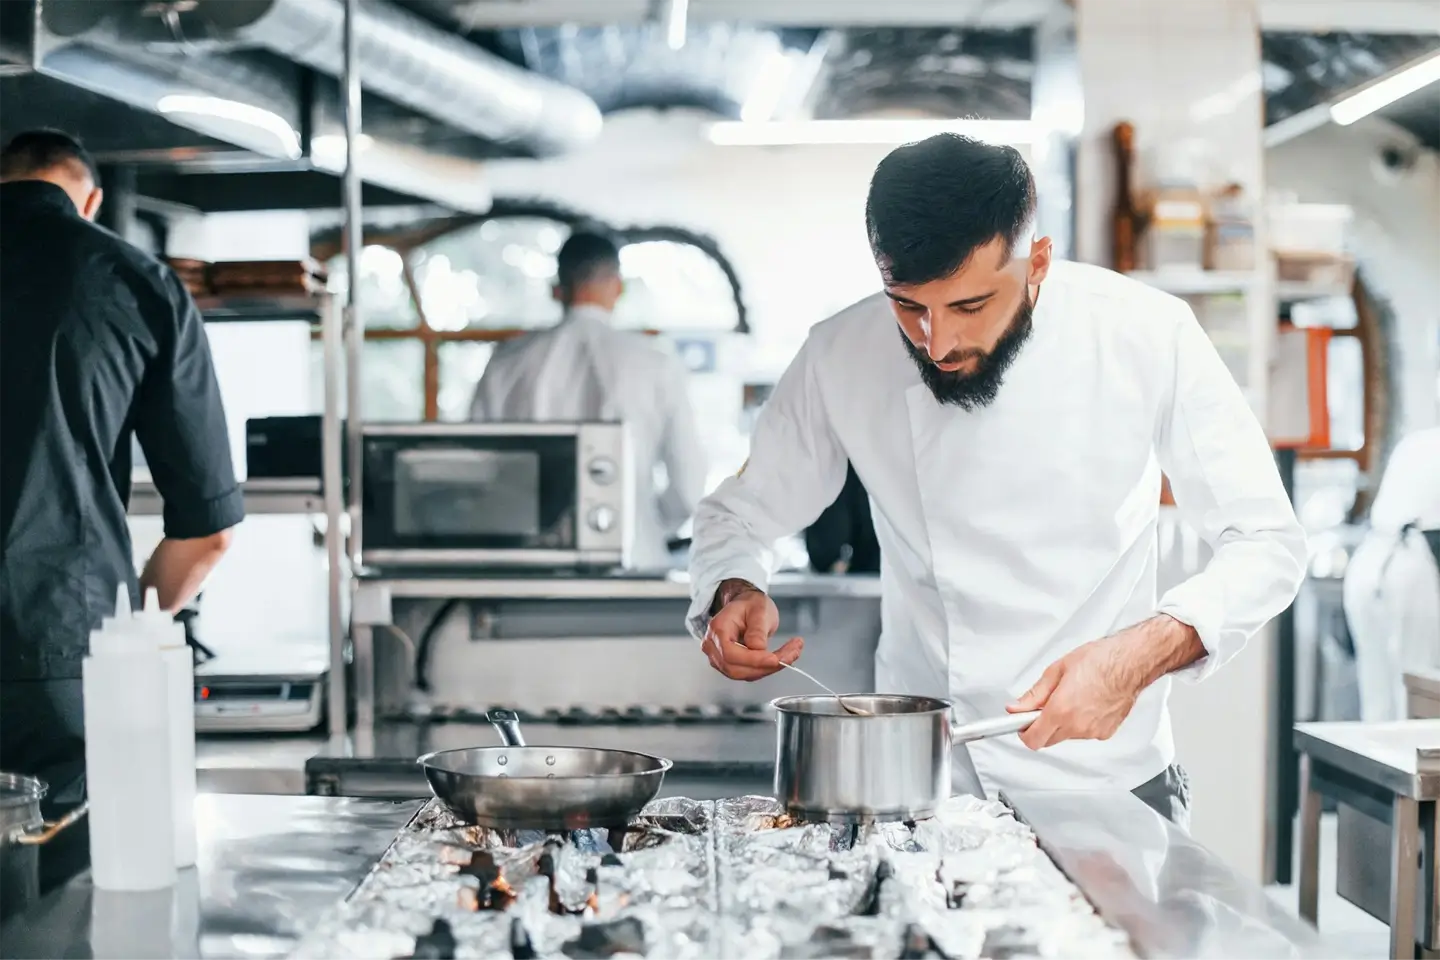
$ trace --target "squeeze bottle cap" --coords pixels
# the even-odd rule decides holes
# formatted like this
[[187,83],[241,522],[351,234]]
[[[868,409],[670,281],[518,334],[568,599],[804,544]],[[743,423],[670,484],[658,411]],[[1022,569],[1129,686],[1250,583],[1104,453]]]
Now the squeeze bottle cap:
[[138,618],[145,629],[153,631],[152,635],[154,643],[161,648],[182,647],[186,645],[186,640],[184,626],[175,620],[173,616],[161,608],[158,598],[158,590],[152,586],[146,590],[144,606]]

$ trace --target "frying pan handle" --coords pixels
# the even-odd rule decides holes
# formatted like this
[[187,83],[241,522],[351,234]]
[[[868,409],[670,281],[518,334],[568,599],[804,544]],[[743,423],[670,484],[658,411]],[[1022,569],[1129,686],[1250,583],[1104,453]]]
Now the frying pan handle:
[[526,745],[520,730],[518,715],[513,710],[491,710],[488,715],[488,720],[497,730],[505,746],[514,747],[522,747]]

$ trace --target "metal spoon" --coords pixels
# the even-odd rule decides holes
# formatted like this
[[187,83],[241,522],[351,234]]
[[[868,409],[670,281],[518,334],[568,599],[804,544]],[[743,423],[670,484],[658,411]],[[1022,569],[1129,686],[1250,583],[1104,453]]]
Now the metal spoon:
[[[850,705],[845,700],[845,695],[836,692],[818,679],[801,668],[781,661],[781,666],[793,671],[809,680],[828,694],[836,699],[840,706],[847,712],[856,716],[875,716],[872,711]],[[738,645],[744,647],[744,643],[737,641],[731,641]]]

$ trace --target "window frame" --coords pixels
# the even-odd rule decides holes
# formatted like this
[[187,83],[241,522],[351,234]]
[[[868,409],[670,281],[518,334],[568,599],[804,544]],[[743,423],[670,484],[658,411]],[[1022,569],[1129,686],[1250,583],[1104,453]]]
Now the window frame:
[[[416,312],[416,326],[405,328],[365,328],[363,342],[418,340],[423,344],[422,384],[424,401],[423,414],[426,423],[439,420],[440,346],[449,343],[482,342],[499,343],[534,331],[527,328],[468,328],[460,330],[438,330],[429,323],[414,272],[411,255],[422,246],[452,233],[491,221],[524,218],[547,219],[574,229],[587,226],[596,227],[616,237],[623,245],[642,242],[667,241],[695,247],[718,264],[730,285],[736,308],[737,322],[731,333],[750,334],[746,308],[735,268],[712,238],[680,227],[654,226],[616,228],[565,208],[541,202],[497,202],[487,214],[448,217],[430,221],[399,231],[365,231],[364,246],[384,246],[401,256],[403,281]],[[312,243],[312,255],[323,263],[344,252],[337,232]],[[660,335],[661,329],[648,328],[636,331],[648,336]],[[320,330],[312,330],[312,339],[320,338]]]

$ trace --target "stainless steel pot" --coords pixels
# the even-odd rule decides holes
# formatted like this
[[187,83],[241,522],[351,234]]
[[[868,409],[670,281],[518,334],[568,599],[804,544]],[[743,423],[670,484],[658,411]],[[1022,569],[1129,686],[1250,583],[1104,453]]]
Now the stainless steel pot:
[[950,700],[904,695],[846,694],[848,705],[868,711],[872,716],[856,715],[844,709],[833,696],[820,695],[784,697],[773,702],[777,715],[775,791],[793,817],[840,824],[929,818],[955,788],[984,797],[984,792],[964,743],[1025,729],[1038,713],[1016,714],[952,727]]
[[0,772],[0,915],[8,915],[25,906],[38,895],[39,879],[38,847],[48,842],[61,831],[85,815],[88,805],[83,803],[54,823],[45,823],[39,806],[49,787],[42,781],[28,776]]

